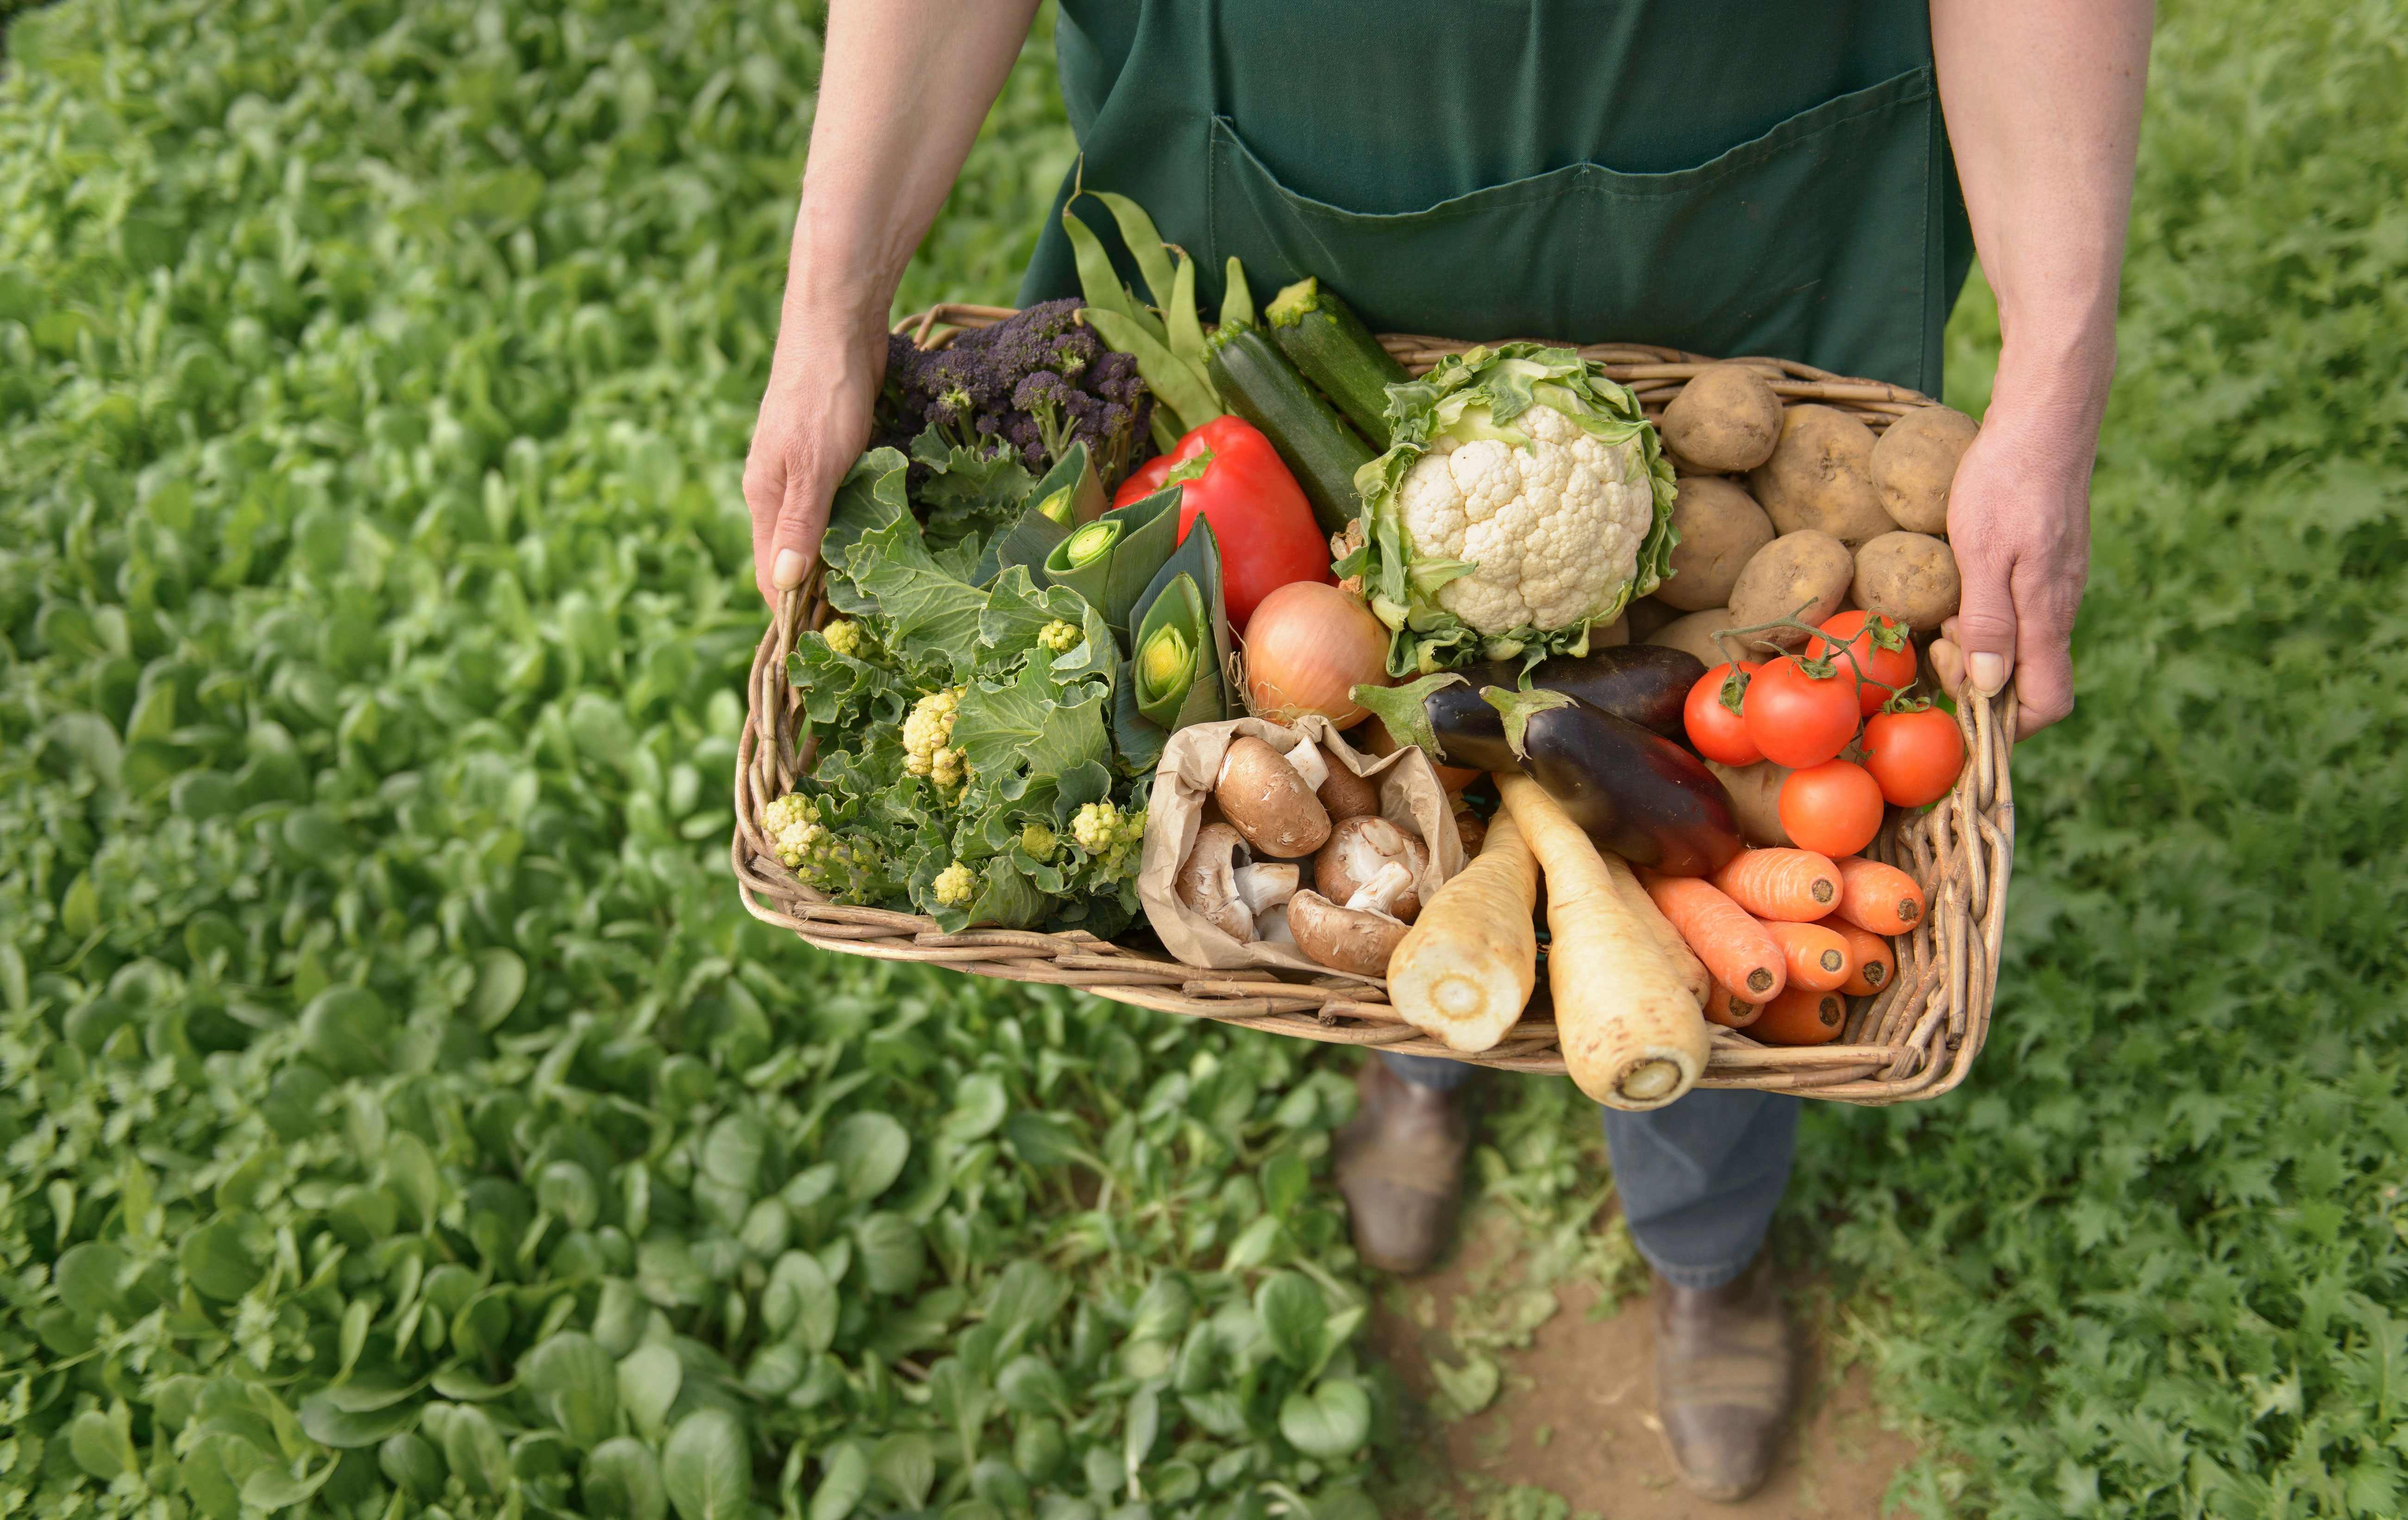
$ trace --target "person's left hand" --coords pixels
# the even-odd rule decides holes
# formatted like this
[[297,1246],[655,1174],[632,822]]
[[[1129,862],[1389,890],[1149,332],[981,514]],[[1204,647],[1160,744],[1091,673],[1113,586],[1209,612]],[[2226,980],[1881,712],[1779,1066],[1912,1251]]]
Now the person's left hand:
[[1930,651],[1932,666],[1953,695],[1964,679],[1988,695],[2016,681],[2019,737],[2065,718],[2075,702],[2069,644],[2086,580],[2089,544],[2088,486],[2096,442],[2095,421],[1994,404],[1959,465],[1950,495],[1948,534],[1963,581],[1959,613],[1946,622]]

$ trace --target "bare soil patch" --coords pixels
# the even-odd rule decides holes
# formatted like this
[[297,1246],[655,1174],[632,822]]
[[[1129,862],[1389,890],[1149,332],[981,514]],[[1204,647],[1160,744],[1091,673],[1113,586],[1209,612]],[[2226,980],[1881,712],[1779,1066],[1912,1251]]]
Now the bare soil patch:
[[[1391,1370],[1398,1429],[1382,1485],[1383,1513],[1439,1520],[1567,1520],[1579,1515],[1630,1520],[1886,1520],[1883,1494],[1917,1453],[1906,1436],[1884,1427],[1864,1363],[1848,1361],[1825,1332],[1833,1307],[1820,1283],[1806,1282],[1790,1297],[1790,1322],[1800,1353],[1798,1409],[1766,1486],[1745,1502],[1726,1505],[1698,1498],[1682,1484],[1655,1424],[1651,1371],[1653,1332],[1643,1273],[1622,1271],[1602,1287],[1595,1272],[1575,1275],[1553,1288],[1558,1307],[1542,1320],[1544,1289],[1518,1282],[1527,1242],[1501,1210],[1476,1212],[1455,1255],[1431,1275],[1391,1283],[1372,1318],[1369,1349]],[[1497,1367],[1494,1398],[1474,1414],[1446,1417],[1490,1384],[1480,1359]],[[1526,1343],[1499,1345],[1500,1333]]]

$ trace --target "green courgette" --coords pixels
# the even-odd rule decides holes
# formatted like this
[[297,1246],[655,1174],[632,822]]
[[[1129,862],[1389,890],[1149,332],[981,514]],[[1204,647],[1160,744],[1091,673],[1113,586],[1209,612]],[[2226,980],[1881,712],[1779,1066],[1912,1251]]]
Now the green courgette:
[[1353,484],[1355,471],[1374,457],[1373,452],[1304,380],[1275,345],[1256,328],[1217,333],[1207,370],[1227,409],[1262,431],[1293,471],[1325,533],[1339,534],[1356,518],[1361,503]]
[[1388,448],[1392,437],[1385,415],[1385,386],[1409,379],[1403,366],[1383,349],[1353,310],[1333,292],[1321,287],[1316,278],[1309,278],[1283,289],[1265,311],[1266,325],[1278,346],[1302,376],[1321,389],[1378,452]]

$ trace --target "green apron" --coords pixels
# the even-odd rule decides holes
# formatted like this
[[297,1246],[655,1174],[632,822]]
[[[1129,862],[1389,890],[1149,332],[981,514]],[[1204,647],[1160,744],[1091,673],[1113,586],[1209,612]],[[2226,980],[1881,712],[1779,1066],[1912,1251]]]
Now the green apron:
[[[1197,256],[1206,309],[1217,305],[1225,259],[1240,257],[1258,303],[1296,278],[1317,274],[1354,304],[1372,329],[1475,338],[1625,339],[1716,354],[1772,354],[1938,393],[1943,323],[1971,260],[1971,241],[1936,96],[1926,0],[1061,0],[1056,40],[1065,101],[1082,151],[1084,185],[1130,194],[1152,213],[1166,238]],[[1023,284],[1022,303],[1078,294],[1073,260],[1058,222],[1067,182]],[[1107,212],[1091,198],[1078,206],[1142,291]]]

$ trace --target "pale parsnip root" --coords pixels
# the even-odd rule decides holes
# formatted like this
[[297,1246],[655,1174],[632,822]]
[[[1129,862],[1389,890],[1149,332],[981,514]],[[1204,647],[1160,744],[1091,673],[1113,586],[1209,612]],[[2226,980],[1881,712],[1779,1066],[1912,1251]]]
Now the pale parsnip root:
[[1708,1058],[1709,1034],[1696,1000],[1667,962],[1647,925],[1624,901],[1596,847],[1555,801],[1526,776],[1500,772],[1496,776],[1506,807],[1545,873],[1550,932],[1549,967],[1560,1046],[1571,1077],[1586,1095],[1610,1107],[1639,1111],[1662,1107],[1685,1094],[1702,1074]]
[[1711,974],[1649,896],[1627,863],[1620,856],[1607,851],[1599,853],[1623,900],[1649,929],[1673,973],[1692,993],[1701,1010],[1706,1008],[1713,983]]
[[1521,1015],[1535,985],[1536,938],[1533,916],[1537,889],[1537,862],[1511,817],[1500,813],[1489,825],[1481,853],[1432,897],[1391,959],[1387,972],[1390,1003],[1409,1024],[1456,1051],[1474,1053],[1492,1049]]

